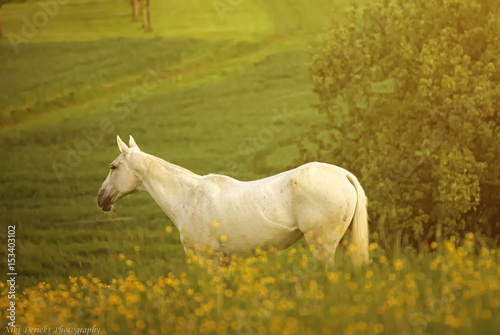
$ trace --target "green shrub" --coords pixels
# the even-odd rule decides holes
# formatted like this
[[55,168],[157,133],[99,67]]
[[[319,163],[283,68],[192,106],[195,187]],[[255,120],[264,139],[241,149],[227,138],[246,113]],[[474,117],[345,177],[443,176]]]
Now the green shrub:
[[418,241],[473,229],[493,234],[498,230],[500,171],[500,2],[496,0],[421,0],[399,1],[381,0],[372,2],[362,9],[352,3],[348,19],[342,23],[335,22],[321,49],[314,52],[311,67],[314,90],[320,99],[316,107],[322,116],[321,121],[312,127],[307,140],[300,143],[302,161],[317,159],[345,167],[359,177],[369,197],[372,229],[389,236],[411,236]]

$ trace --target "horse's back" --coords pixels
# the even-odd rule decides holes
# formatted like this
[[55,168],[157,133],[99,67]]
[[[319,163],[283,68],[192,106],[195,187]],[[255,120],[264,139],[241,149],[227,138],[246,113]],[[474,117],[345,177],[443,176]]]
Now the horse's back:
[[[227,235],[227,241],[220,242],[224,250],[239,253],[245,253],[253,250],[257,247],[273,246],[282,249],[288,247],[303,235],[296,225],[293,217],[292,194],[289,184],[291,172],[287,171],[274,176],[254,181],[244,182],[228,177],[219,175],[211,175],[205,176],[196,196],[199,200],[198,206],[201,216],[220,222],[218,228],[214,229],[209,224],[208,228],[218,235]],[[208,222],[202,224],[207,227]]]

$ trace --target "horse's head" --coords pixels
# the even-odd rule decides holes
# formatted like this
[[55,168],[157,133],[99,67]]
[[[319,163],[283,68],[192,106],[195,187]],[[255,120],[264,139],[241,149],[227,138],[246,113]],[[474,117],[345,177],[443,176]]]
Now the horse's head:
[[103,183],[98,193],[97,200],[98,206],[104,211],[110,211],[115,203],[126,195],[140,190],[140,182],[133,169],[134,164],[141,154],[141,152],[131,135],[128,146],[117,136],[118,147],[122,153],[110,164],[110,171],[107,177]]

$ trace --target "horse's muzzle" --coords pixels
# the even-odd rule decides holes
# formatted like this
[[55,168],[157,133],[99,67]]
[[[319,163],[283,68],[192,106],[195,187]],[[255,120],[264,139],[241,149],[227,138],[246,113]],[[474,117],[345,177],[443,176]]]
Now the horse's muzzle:
[[98,205],[103,211],[108,212],[112,209],[113,205],[110,198],[105,196],[105,192],[104,190],[100,190],[97,197],[97,203]]

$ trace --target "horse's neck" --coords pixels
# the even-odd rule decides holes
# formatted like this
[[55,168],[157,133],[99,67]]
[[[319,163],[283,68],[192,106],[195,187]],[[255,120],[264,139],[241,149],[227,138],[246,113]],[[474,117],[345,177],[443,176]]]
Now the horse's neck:
[[186,202],[193,189],[198,183],[201,177],[184,168],[167,162],[161,159],[151,155],[145,155],[142,162],[136,170],[139,172],[139,176],[142,181],[143,188],[149,192],[153,198],[162,209],[176,225],[179,217],[183,211],[183,206]]

